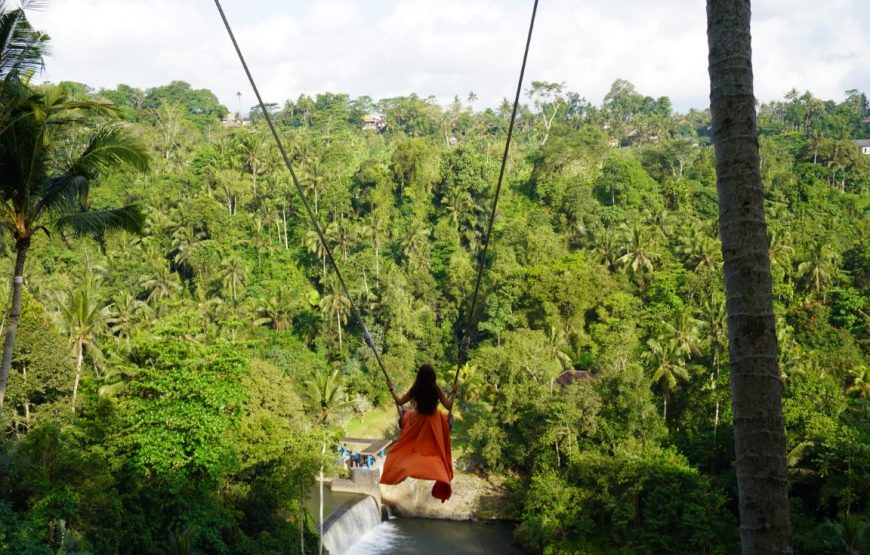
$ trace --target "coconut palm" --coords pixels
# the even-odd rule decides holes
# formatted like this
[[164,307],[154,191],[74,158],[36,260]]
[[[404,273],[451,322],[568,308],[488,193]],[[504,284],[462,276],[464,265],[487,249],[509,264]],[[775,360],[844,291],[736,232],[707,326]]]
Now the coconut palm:
[[375,260],[375,274],[376,280],[380,280],[380,250],[385,233],[384,226],[381,220],[373,212],[368,224],[362,226],[358,231],[357,235],[369,241],[374,250]]
[[343,290],[337,281],[338,280],[334,280],[329,294],[324,296],[320,301],[319,305],[321,310],[327,317],[330,321],[334,320],[337,325],[339,344],[339,350],[342,350],[342,324],[346,325],[348,321],[348,316],[350,311],[351,305],[350,299],[345,296]]
[[625,270],[630,270],[633,275],[652,271],[658,255],[654,250],[654,243],[648,232],[648,228],[643,225],[636,223],[630,227],[626,224],[621,225],[624,245],[622,249],[622,255],[615,261]]
[[173,260],[179,268],[184,268],[188,270],[192,270],[192,255],[205,239],[204,234],[196,232],[189,226],[182,226],[175,231],[172,235],[172,241],[171,245],[174,252]]
[[72,410],[75,411],[75,404],[80,381],[83,362],[86,354],[94,361],[94,368],[99,379],[99,373],[97,363],[104,356],[96,341],[96,337],[99,332],[106,324],[108,308],[95,300],[92,292],[87,288],[80,288],[68,293],[66,300],[60,307],[61,327],[64,333],[68,336],[72,353],[76,360],[76,370],[72,398]]
[[[97,183],[102,172],[110,167],[125,166],[144,171],[148,169],[148,157],[143,146],[119,126],[102,123],[86,136],[81,135],[82,124],[95,115],[102,116],[104,122],[117,115],[117,110],[110,104],[100,101],[70,101],[64,87],[54,86],[32,90],[23,83],[7,84],[4,91],[6,115],[10,118],[0,135],[0,228],[11,236],[17,251],[14,269],[12,304],[8,319],[2,366],[0,370],[0,412],[2,405],[20,316],[26,258],[33,238],[38,231],[48,229],[76,234],[100,235],[112,229],[140,232],[144,220],[138,206],[90,210],[89,190]],[[9,88],[14,88],[16,96],[11,99]]]
[[[726,311],[724,299],[715,296],[705,302],[697,313],[700,330],[706,334],[704,342],[710,349],[711,362],[713,369],[710,375],[710,387],[715,391],[721,373],[721,354],[726,347]],[[721,403],[719,397],[714,394],[715,398],[714,429],[714,439],[717,434],[720,415]]]
[[257,180],[259,176],[269,172],[269,161],[268,144],[257,131],[253,130],[241,136],[239,141],[236,146],[236,151],[245,173],[250,173],[252,177],[252,191],[255,196],[257,195]]
[[609,228],[605,228],[599,233],[595,234],[594,251],[599,261],[606,263],[611,273],[616,271],[616,263],[620,256],[620,241],[618,235]]
[[106,323],[110,331],[117,339],[129,344],[130,333],[134,325],[150,313],[150,307],[144,302],[134,297],[130,292],[125,290],[121,292],[112,299],[111,305],[109,305]]
[[151,273],[142,277],[139,284],[143,288],[148,292],[146,302],[151,303],[159,303],[160,301],[172,298],[182,288],[177,275],[170,270],[168,263],[161,261]]
[[43,65],[43,58],[47,47],[48,35],[33,29],[26,17],[25,9],[39,7],[40,2],[24,0],[20,2],[20,8],[9,9],[6,1],[0,1],[0,80],[5,91],[7,84],[12,83],[23,75],[39,70]]
[[323,190],[327,180],[326,170],[325,165],[320,157],[312,156],[308,162],[299,172],[303,175],[302,184],[305,194],[313,197],[314,213],[318,212],[318,206],[319,192]]
[[325,236],[329,242],[334,245],[333,250],[340,250],[342,261],[346,261],[349,253],[356,243],[356,237],[349,221],[342,215],[339,219],[331,222],[327,227],[325,231]]
[[418,228],[407,235],[401,243],[407,262],[408,268],[415,268],[419,270],[424,270],[428,268],[430,263],[429,258],[429,244],[430,230],[425,228]]
[[573,369],[573,361],[569,353],[570,347],[570,343],[567,335],[564,330],[560,329],[555,326],[551,325],[547,337],[547,349],[549,354],[552,359],[559,363],[563,370],[569,370]]
[[870,399],[870,366],[866,365],[858,365],[850,370],[849,373],[852,379],[851,385],[847,388],[846,392],[849,394],[854,394],[862,399],[866,400]]
[[722,265],[721,246],[718,240],[697,229],[690,237],[685,238],[681,246],[680,251],[687,266],[694,271],[698,272],[704,269],[713,272],[718,272]]
[[293,316],[296,310],[296,302],[291,298],[287,289],[282,288],[273,296],[268,299],[261,301],[256,307],[256,311],[263,316],[254,321],[254,325],[262,325],[266,324],[278,331],[286,330],[291,326]]
[[233,302],[237,304],[239,292],[243,287],[248,274],[247,266],[238,254],[232,254],[221,261],[221,277],[224,288],[230,290]]
[[648,344],[650,350],[644,356],[652,369],[651,381],[654,385],[658,385],[663,397],[663,419],[667,420],[668,405],[671,393],[676,389],[679,380],[687,380],[689,376],[683,360],[673,342],[667,341],[661,342],[656,339],[649,339]]
[[837,258],[835,254],[828,245],[818,241],[811,248],[805,260],[798,265],[797,272],[797,276],[803,280],[806,287],[816,294],[822,293],[827,287],[833,283],[837,266]]
[[316,255],[321,261],[321,265],[322,275],[325,276],[326,272],[326,260],[327,254],[326,249],[317,232],[313,230],[310,230],[306,233],[304,242],[306,249],[311,253]]
[[305,382],[305,388],[302,394],[302,401],[305,412],[312,416],[317,424],[326,424],[336,417],[352,409],[352,404],[344,399],[344,391],[341,376],[338,369],[331,370],[326,369],[314,372],[310,378]]
[[790,243],[790,237],[788,232],[780,234],[773,230],[769,230],[769,255],[771,266],[780,268],[784,275],[787,279],[792,269],[792,258],[794,250]]
[[665,323],[665,328],[670,339],[673,343],[677,353],[681,356],[686,357],[697,356],[701,354],[701,346],[702,342],[699,336],[700,321],[693,317],[691,313],[687,310],[682,310],[676,313],[673,322]]
[[751,9],[749,0],[707,0],[707,32],[709,51],[710,99],[712,139],[715,146],[720,235],[723,251],[727,307],[737,485],[742,553],[791,553],[785,426],[782,411],[782,385],[777,366],[776,328],[767,240],[753,82],[750,23]]

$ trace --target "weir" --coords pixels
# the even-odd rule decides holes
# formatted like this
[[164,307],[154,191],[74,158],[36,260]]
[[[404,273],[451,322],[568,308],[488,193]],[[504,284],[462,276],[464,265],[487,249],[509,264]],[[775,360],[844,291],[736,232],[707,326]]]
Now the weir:
[[382,520],[379,504],[373,497],[365,496],[348,501],[332,512],[324,523],[324,529],[322,533],[324,546],[334,555],[340,555],[344,553],[358,540],[368,532],[381,524]]

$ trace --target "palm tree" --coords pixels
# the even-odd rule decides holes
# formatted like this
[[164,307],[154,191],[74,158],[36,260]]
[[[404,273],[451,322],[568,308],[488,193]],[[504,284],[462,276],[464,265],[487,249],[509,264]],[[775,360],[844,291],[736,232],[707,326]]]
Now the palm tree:
[[325,165],[320,157],[312,156],[308,162],[301,171],[304,177],[302,183],[305,194],[313,196],[314,212],[318,213],[318,201],[319,193],[324,187],[327,178]]
[[696,272],[705,269],[711,272],[717,272],[721,266],[721,246],[717,239],[711,237],[702,231],[696,230],[692,235],[684,240],[680,250],[683,256],[685,262],[689,268]]
[[257,256],[257,265],[258,271],[261,267],[262,261],[262,253],[267,250],[270,256],[273,252],[271,241],[270,226],[259,215],[254,218],[254,235],[249,244],[256,250]]
[[788,233],[779,234],[774,230],[769,230],[769,254],[770,262],[772,267],[778,267],[782,270],[784,278],[788,278],[792,268],[792,257],[794,250],[790,243],[790,237]]
[[30,7],[38,7],[38,2],[24,0],[20,2],[20,8],[8,10],[7,3],[3,0],[0,4],[0,79],[4,93],[9,84],[19,79],[25,74],[41,70],[49,36],[33,29],[26,17],[25,10]]
[[825,244],[820,241],[814,243],[805,261],[799,264],[797,270],[797,277],[803,279],[807,287],[815,294],[823,293],[826,288],[833,283],[837,265],[837,258],[835,253]]
[[100,101],[69,101],[64,87],[54,86],[32,91],[22,82],[13,86],[17,95],[3,106],[10,120],[0,135],[0,228],[9,233],[16,245],[12,298],[0,377],[0,409],[1,413],[21,308],[26,257],[34,235],[40,230],[49,229],[77,234],[100,235],[112,229],[124,229],[138,233],[142,229],[143,219],[139,206],[134,205],[113,209],[90,210],[89,191],[97,182],[102,171],[114,166],[127,166],[142,171],[148,169],[148,157],[144,147],[120,127],[107,125],[96,128],[84,141],[78,140],[81,127],[88,115],[117,116],[117,110],[110,104]]
[[862,399],[866,400],[870,399],[870,366],[865,364],[863,365],[859,365],[851,369],[849,373],[852,378],[852,382],[846,391],[849,394],[855,394]]
[[[551,359],[558,363],[561,372],[574,369],[572,357],[568,353],[570,347],[568,337],[564,330],[559,329],[555,326],[551,325],[547,336],[547,350]],[[551,390],[554,388],[557,375],[555,373],[550,381],[550,386]]]
[[644,211],[644,216],[646,223],[655,226],[665,237],[669,236],[673,228],[675,221],[675,217],[674,213],[668,210],[663,206],[656,205]]
[[144,302],[135,298],[130,292],[125,290],[121,292],[112,299],[113,302],[109,305],[106,322],[111,333],[118,339],[124,341],[129,344],[130,333],[134,325],[150,312],[150,307]]
[[710,89],[713,141],[715,145],[720,234],[723,254],[729,341],[736,467],[742,553],[791,553],[786,443],[782,406],[783,385],[778,372],[775,321],[758,146],[751,55],[750,0],[707,0]]
[[425,228],[418,228],[407,235],[402,242],[403,249],[407,262],[409,268],[416,268],[420,270],[428,268],[429,264],[429,242],[430,230]]
[[338,369],[330,370],[325,368],[319,371],[315,371],[305,383],[305,388],[302,394],[303,407],[308,414],[312,416],[317,424],[326,424],[333,418],[342,414],[351,408],[351,403],[344,400],[344,390],[341,376]]
[[332,249],[341,251],[342,261],[346,261],[350,251],[356,243],[356,238],[354,235],[353,229],[343,214],[339,220],[332,221],[327,227],[325,231],[325,238],[336,246]]
[[474,207],[474,201],[470,193],[466,190],[454,186],[449,192],[442,197],[441,204],[446,207],[448,215],[457,232],[461,232],[463,227],[470,223],[469,217]]
[[595,235],[595,246],[594,251],[599,261],[606,263],[611,273],[616,272],[616,263],[620,256],[619,238],[616,233],[609,228],[604,228],[602,232]]
[[250,173],[252,177],[252,191],[255,196],[257,195],[257,177],[269,171],[267,144],[259,133],[253,130],[242,136],[237,145],[237,153],[240,161],[244,168],[245,173]]
[[239,255],[234,253],[222,260],[221,265],[221,274],[223,286],[231,291],[232,298],[234,303],[238,303],[238,293],[244,285],[248,272],[247,267]]
[[870,531],[870,521],[860,516],[850,514],[846,512],[841,514],[834,520],[826,519],[825,523],[820,526],[818,531],[826,536],[825,545],[830,549],[829,553],[841,553],[845,555],[860,555],[870,548],[870,539],[868,535]]
[[337,325],[339,344],[339,350],[342,350],[342,323],[347,324],[351,305],[350,299],[346,297],[340,285],[335,280],[332,285],[332,290],[330,294],[322,298],[319,304],[321,311],[325,314],[330,321],[334,319]]
[[173,233],[171,246],[175,253],[173,260],[178,267],[192,270],[191,258],[196,249],[202,244],[205,238],[204,234],[196,232],[189,226],[182,226]]
[[658,259],[658,254],[654,252],[654,245],[652,239],[649,235],[646,227],[640,224],[636,223],[630,227],[625,223],[620,226],[623,232],[624,245],[622,249],[622,255],[616,260],[617,264],[621,265],[624,271],[630,269],[633,275],[636,276],[644,272],[651,272],[654,267],[654,261]]
[[169,265],[165,261],[161,260],[152,274],[143,276],[140,281],[139,285],[149,292],[146,299],[147,303],[158,303],[163,300],[172,298],[176,292],[180,291],[182,287],[178,280],[178,276],[170,270]]
[[701,322],[693,317],[689,310],[684,309],[677,312],[672,323],[665,323],[665,325],[668,335],[673,343],[678,355],[685,357],[697,356],[701,354],[701,341],[698,334]]
[[326,261],[327,255],[326,248],[320,238],[319,234],[313,230],[309,230],[305,236],[304,244],[309,252],[316,255],[321,261],[322,276],[325,276],[326,272]]
[[383,241],[383,237],[385,233],[382,222],[373,212],[370,218],[370,223],[361,227],[358,232],[358,235],[368,240],[374,249],[375,259],[375,274],[376,280],[380,280],[380,248]]
[[567,335],[563,330],[557,328],[551,324],[547,338],[547,348],[551,358],[560,364],[563,370],[568,370],[573,369],[573,361],[568,351],[570,347]]
[[262,325],[267,324],[277,331],[285,330],[289,328],[296,308],[296,304],[294,300],[290,298],[286,288],[282,288],[278,290],[277,294],[264,301],[260,302],[256,309],[262,316],[254,321],[254,325]]
[[726,312],[724,300],[715,296],[705,302],[698,313],[700,329],[707,333],[705,343],[709,346],[711,355],[711,362],[713,369],[710,376],[710,385],[715,397],[714,430],[714,439],[717,434],[720,415],[720,401],[715,392],[719,380],[721,369],[721,354],[726,346]]
[[103,354],[96,342],[96,335],[105,326],[107,318],[107,308],[94,300],[92,294],[88,288],[80,288],[68,293],[66,300],[60,307],[61,327],[68,337],[72,353],[76,360],[76,371],[72,399],[72,410],[75,411],[75,405],[84,357],[86,352],[95,363],[94,367],[98,377],[97,361],[102,359]]
[[678,384],[678,380],[688,380],[688,371],[674,343],[670,341],[661,342],[656,339],[649,339],[648,344],[650,350],[645,357],[653,372],[651,378],[653,385],[658,385],[663,397],[663,419],[667,421],[667,413],[670,396]]

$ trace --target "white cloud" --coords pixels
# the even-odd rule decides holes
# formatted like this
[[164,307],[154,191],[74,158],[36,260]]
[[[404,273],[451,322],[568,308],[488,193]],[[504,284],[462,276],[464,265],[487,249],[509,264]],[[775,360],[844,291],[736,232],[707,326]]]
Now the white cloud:
[[[266,100],[277,101],[327,90],[379,98],[414,92],[444,100],[474,90],[479,96],[478,106],[495,105],[503,97],[512,96],[532,3],[519,0],[258,0],[225,0],[224,6]],[[706,106],[708,93],[705,7],[700,0],[584,0],[543,0],[540,5],[526,80],[562,81],[594,103],[599,103],[616,77],[630,80],[646,95],[671,97],[678,109]],[[213,90],[229,108],[237,108],[236,91],[242,91],[245,107],[255,102],[212,2],[198,0],[55,0],[47,11],[32,14],[36,26],[52,35],[53,55],[47,61],[46,80],[77,80],[95,87],[113,87],[122,82],[145,88],[178,79]],[[841,98],[844,90],[855,88],[870,92],[870,12],[862,0],[830,0],[822,6],[815,0],[755,0],[753,28],[756,94],[762,101],[777,98],[790,89],[809,90],[824,98]]]

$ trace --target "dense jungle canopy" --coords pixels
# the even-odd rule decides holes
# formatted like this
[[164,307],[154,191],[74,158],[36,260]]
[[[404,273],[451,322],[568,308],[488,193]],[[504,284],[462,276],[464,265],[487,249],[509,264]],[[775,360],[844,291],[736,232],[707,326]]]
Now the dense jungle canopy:
[[[25,79],[17,88],[46,113],[55,130],[31,146],[45,182],[58,184],[106,141],[125,152],[88,167],[87,182],[69,201],[77,213],[55,221],[34,219],[25,272],[21,315],[0,427],[0,549],[9,553],[298,553],[301,527],[312,550],[317,530],[298,508],[348,417],[392,404],[382,376],[365,344],[257,109],[243,122],[210,93],[180,81],[143,90],[125,85],[98,91],[78,82],[36,86]],[[517,542],[530,552],[733,553],[738,542],[728,354],[709,111],[674,112],[668,97],[650,98],[620,78],[599,106],[557,83],[532,82],[521,108],[492,242],[470,361],[462,370],[456,437],[461,471],[506,477]],[[797,553],[853,553],[868,548],[870,520],[870,243],[870,160],[853,141],[870,138],[870,107],[865,93],[851,90],[838,102],[795,91],[759,107],[758,121],[784,397],[794,544]],[[472,92],[446,105],[414,95],[377,100],[329,92],[269,105],[298,173],[394,381],[406,387],[420,363],[431,362],[448,381],[512,106],[474,111]],[[6,233],[0,275],[13,276],[17,235]],[[15,207],[11,164],[1,163],[5,212]],[[115,214],[116,219],[77,219],[78,213]]]

